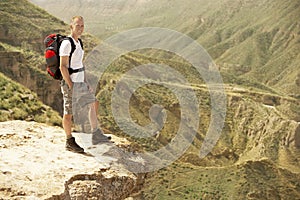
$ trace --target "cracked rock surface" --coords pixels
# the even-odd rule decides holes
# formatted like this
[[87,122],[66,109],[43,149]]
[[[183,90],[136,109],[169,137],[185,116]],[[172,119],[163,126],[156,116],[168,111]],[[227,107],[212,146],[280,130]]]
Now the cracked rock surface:
[[[115,199],[124,199],[130,196],[130,194],[139,190],[143,183],[143,175],[137,175],[131,172],[117,162],[118,158],[111,153],[107,156],[103,155],[110,149],[102,143],[93,148],[99,152],[103,151],[101,155],[95,157],[90,154],[79,154],[70,152],[65,150],[65,136],[63,130],[58,127],[54,127],[34,122],[16,121],[0,122],[0,199]],[[115,146],[120,145],[125,146],[130,144],[124,139],[111,135]],[[73,134],[80,145],[85,145],[78,133]]]

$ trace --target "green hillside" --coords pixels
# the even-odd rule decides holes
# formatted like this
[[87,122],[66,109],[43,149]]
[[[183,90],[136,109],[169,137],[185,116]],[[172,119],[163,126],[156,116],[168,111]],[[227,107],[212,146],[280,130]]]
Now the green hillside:
[[[146,180],[145,185],[139,193],[133,195],[134,199],[240,199],[284,199],[288,194],[293,198],[299,198],[299,158],[299,138],[300,102],[294,98],[277,94],[270,90],[253,85],[245,87],[224,84],[227,96],[227,109],[225,123],[221,136],[216,145],[206,158],[200,159],[198,155],[211,119],[209,93],[192,69],[189,64],[174,61],[174,59],[169,60],[155,59],[151,57],[143,56],[136,52],[131,52],[116,59],[102,77],[98,97],[100,104],[100,117],[103,127],[110,132],[126,137],[132,142],[132,149],[137,150],[155,151],[165,146],[175,137],[181,117],[181,106],[174,94],[159,84],[148,84],[136,90],[130,100],[129,107],[131,116],[135,123],[144,126],[150,123],[149,114],[150,107],[155,104],[161,105],[166,109],[167,119],[162,130],[155,137],[141,138],[130,137],[119,128],[112,113],[111,103],[112,93],[116,87],[116,83],[122,74],[137,66],[149,63],[163,63],[181,72],[195,86],[193,89],[199,101],[200,113],[199,129],[190,147],[176,162],[167,167],[149,174]],[[127,89],[124,85],[119,91],[125,93]],[[245,85],[250,82],[240,82]],[[296,140],[291,140],[289,134]],[[235,81],[241,81],[238,77]]]
[[[24,51],[33,51],[43,55],[44,50],[43,41],[47,35],[52,33],[69,34],[69,27],[67,23],[55,17],[44,10],[26,0],[2,0],[0,3],[0,26],[2,30],[2,34],[0,36],[0,40],[2,43],[6,43],[15,47],[19,47]],[[98,40],[90,35],[86,33],[83,37],[85,40],[85,49],[88,51],[93,47]]]
[[15,120],[33,120],[37,122],[45,123],[53,125],[61,125],[61,119],[58,113],[48,106],[46,106],[38,99],[37,95],[28,89],[21,85],[8,78],[1,73],[0,74],[0,90],[1,88],[0,97],[0,121]]
[[[1,66],[0,70],[4,75],[28,88],[37,94],[40,100],[44,103],[60,113],[62,113],[62,96],[60,91],[59,82],[52,79],[46,72],[44,54],[44,48],[43,39],[49,34],[53,33],[68,34],[69,32],[69,28],[67,24],[51,15],[44,10],[26,0],[5,0],[0,2],[0,26],[1,30],[0,39],[0,66]],[[83,37],[85,42],[84,45],[86,52],[90,51],[99,41],[99,40],[86,33]]]
[[129,0],[117,1],[79,1],[78,6],[74,5],[70,6],[70,2],[66,0],[63,6],[57,6],[57,1],[45,2],[30,0],[63,19],[78,12],[86,17],[88,26],[90,32],[102,38],[106,38],[115,33],[133,28],[150,26],[168,28],[184,33],[196,40],[206,48],[217,64],[220,68],[224,76],[230,74],[238,76],[251,82],[258,82],[274,88],[279,92],[298,97],[299,93],[300,70],[299,51],[300,46],[299,39],[300,39],[299,32],[300,27],[297,21],[300,17],[300,4],[298,0],[291,0],[285,1],[281,0],[243,1],[236,0],[214,1],[203,0],[171,1],[166,0],[138,1]]

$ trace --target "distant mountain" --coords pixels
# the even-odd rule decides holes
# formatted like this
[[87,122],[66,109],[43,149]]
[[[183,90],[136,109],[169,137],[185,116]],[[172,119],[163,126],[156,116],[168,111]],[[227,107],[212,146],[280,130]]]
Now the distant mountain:
[[85,16],[88,30],[95,35],[104,38],[118,32],[132,28],[150,26],[169,28],[186,34],[196,40],[206,48],[224,74],[232,74],[247,80],[261,83],[274,88],[279,92],[294,96],[300,96],[300,58],[299,54],[300,46],[300,21],[300,2],[296,0],[263,0],[259,1],[249,0],[245,1],[235,0],[219,0],[215,1],[203,0],[188,0],[184,1],[176,0],[119,0],[115,1],[105,0],[98,1],[94,0],[81,0],[73,1],[69,0],[61,2],[57,0],[52,1],[30,0],[38,5],[64,20],[68,19],[73,15],[81,14]]

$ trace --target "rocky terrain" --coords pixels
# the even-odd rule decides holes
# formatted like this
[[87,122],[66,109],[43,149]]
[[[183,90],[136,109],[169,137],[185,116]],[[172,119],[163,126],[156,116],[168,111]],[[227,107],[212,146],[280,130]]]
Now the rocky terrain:
[[[119,158],[110,154],[110,157],[98,154],[97,159],[89,154],[80,154],[69,152],[64,150],[65,138],[62,128],[50,126],[34,122],[16,121],[0,122],[0,199],[10,200],[11,199],[37,199],[60,200],[69,199],[97,199],[110,200],[124,199],[140,189],[144,181],[144,176],[135,174],[127,170],[115,161]],[[129,145],[127,140],[113,136],[116,145]],[[104,144],[96,146],[103,155],[109,148]],[[81,145],[83,145],[78,134],[73,133]]]
[[[227,86],[226,90],[228,95],[226,124],[220,138],[212,152],[205,159],[200,159],[198,155],[205,132],[201,129],[188,150],[176,161],[170,165],[157,171],[145,174],[136,174],[129,171],[126,155],[122,153],[125,148],[131,151],[136,144],[141,147],[154,148],[169,141],[169,132],[173,129],[172,124],[167,123],[161,133],[156,139],[148,141],[131,141],[112,135],[116,146],[110,147],[104,144],[92,149],[86,139],[90,135],[74,133],[80,144],[84,145],[88,154],[75,154],[64,150],[64,134],[61,128],[33,122],[17,121],[7,121],[0,124],[1,183],[0,198],[5,199],[96,199],[124,199],[129,197],[133,199],[291,199],[300,199],[300,171],[299,167],[300,143],[300,133],[299,114],[285,111],[285,107],[294,106],[298,102],[293,99],[275,96],[264,92],[251,91],[238,87]],[[205,126],[205,113],[202,117],[201,125]],[[170,118],[176,117],[176,112],[170,113]],[[199,89],[204,96],[205,90]],[[111,124],[106,127],[116,127]],[[120,134],[115,128],[115,133]],[[108,129],[104,132],[111,133]],[[96,159],[90,155],[96,155]],[[138,99],[135,104],[139,105]]]
[[[226,123],[221,136],[211,153],[203,159],[199,159],[198,154],[202,143],[202,139],[205,135],[202,131],[197,135],[191,146],[180,159],[171,165],[152,174],[147,178],[145,183],[137,198],[144,199],[300,199],[300,174],[299,161],[300,150],[299,146],[300,132],[299,114],[295,113],[291,115],[290,110],[286,110],[294,100],[288,98],[276,97],[274,95],[246,90],[246,89],[238,87],[227,87],[227,91],[228,97]],[[169,130],[163,133],[161,143],[167,140],[167,134],[172,129],[172,125],[167,125],[163,128]],[[205,116],[201,116],[201,127],[205,126]]]

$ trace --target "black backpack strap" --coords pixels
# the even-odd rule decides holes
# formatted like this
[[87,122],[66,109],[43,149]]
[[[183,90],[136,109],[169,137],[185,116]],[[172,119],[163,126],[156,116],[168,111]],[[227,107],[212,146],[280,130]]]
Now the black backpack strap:
[[[68,70],[70,75],[74,73],[77,73],[85,70],[85,68],[84,67],[79,69],[72,69],[71,66],[71,59],[72,55],[76,49],[76,46],[72,38],[70,37],[66,37],[66,39],[68,39],[70,41],[71,45],[71,51],[69,57],[69,66]],[[78,39],[83,50],[83,44],[81,39],[79,37]]]
[[74,52],[76,48],[76,46],[72,38],[70,37],[66,37],[66,39],[70,41],[71,45],[71,51],[69,57],[69,68],[71,68],[71,59],[72,55]]
[[82,49],[84,49],[82,41],[79,37],[78,39],[79,41]]
[[68,68],[69,72],[70,75],[74,73],[79,73],[77,72],[85,71],[85,69],[83,66],[82,68],[76,69]]

